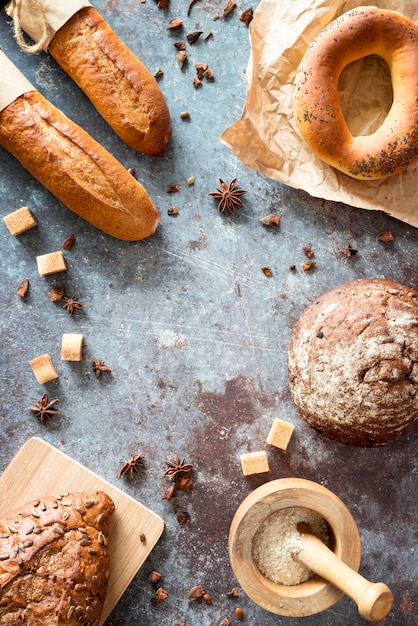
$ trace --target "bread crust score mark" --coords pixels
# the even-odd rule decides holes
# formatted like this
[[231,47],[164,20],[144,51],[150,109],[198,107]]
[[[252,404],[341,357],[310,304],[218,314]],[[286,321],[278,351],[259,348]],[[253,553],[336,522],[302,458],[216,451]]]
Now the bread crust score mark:
[[159,216],[147,191],[114,157],[83,130],[58,110],[36,90],[22,95],[0,112],[0,144],[18,159],[27,170],[65,205],[94,226],[114,237],[124,240],[140,240],[153,234],[159,222]]
[[[343,14],[323,29],[309,46],[296,73],[293,89],[293,110],[296,123],[302,136],[316,155],[326,163],[353,178],[367,180],[385,178],[401,172],[418,159],[418,30],[415,24],[399,13],[372,7],[360,7]],[[393,90],[393,102],[390,110],[382,125],[371,135],[354,137],[347,127],[338,99],[338,79],[343,69],[351,62],[373,54],[380,55],[386,62],[390,71]]]
[[98,111],[120,137],[131,147],[148,155],[157,156],[163,153],[171,135],[170,114],[164,97],[157,83],[148,70],[126,45],[121,41],[111,28],[94,8],[88,7],[79,11],[58,30],[50,43],[48,51],[69,76],[73,79],[86,94]]

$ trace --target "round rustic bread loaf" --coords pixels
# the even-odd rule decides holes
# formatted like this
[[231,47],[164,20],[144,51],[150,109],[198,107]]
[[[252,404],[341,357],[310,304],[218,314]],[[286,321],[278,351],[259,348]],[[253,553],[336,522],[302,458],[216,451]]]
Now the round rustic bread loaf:
[[328,437],[352,445],[369,447],[385,445],[397,439],[418,421],[418,291],[389,280],[376,278],[359,280],[342,285],[324,294],[308,306],[295,325],[289,347],[288,370],[291,393],[296,406],[303,417],[314,429]]

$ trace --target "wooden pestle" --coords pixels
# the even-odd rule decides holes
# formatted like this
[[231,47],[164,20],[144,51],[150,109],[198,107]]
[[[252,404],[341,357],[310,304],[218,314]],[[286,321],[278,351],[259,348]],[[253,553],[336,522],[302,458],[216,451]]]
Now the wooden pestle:
[[353,570],[340,560],[318,537],[311,533],[309,526],[303,522],[296,525],[300,534],[304,548],[293,556],[294,558],[337,587],[356,602],[360,615],[369,621],[376,622],[387,616],[393,605],[393,595],[389,588],[383,583],[372,583]]

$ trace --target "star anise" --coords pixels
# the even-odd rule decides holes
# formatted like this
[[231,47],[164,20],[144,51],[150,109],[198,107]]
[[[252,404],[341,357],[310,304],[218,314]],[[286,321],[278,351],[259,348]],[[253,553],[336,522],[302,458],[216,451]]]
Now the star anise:
[[165,463],[168,469],[165,471],[164,476],[169,476],[176,477],[183,474],[190,472],[193,468],[192,464],[186,463],[184,459],[180,459],[177,453],[175,453],[172,461],[165,459]]
[[62,299],[65,303],[63,306],[67,311],[70,316],[72,316],[74,311],[74,309],[80,309],[84,308],[82,304],[78,301],[78,296],[67,297],[65,294]]
[[43,426],[49,418],[50,419],[55,415],[59,414],[58,410],[53,408],[60,400],[56,399],[49,401],[47,393],[44,393],[40,401],[36,402],[31,406],[28,409],[35,412],[35,417],[39,419]]
[[141,454],[131,454],[129,460],[125,463],[121,469],[119,474],[119,478],[128,474],[132,478],[139,468],[144,466]]
[[222,179],[219,179],[221,188],[217,188],[217,191],[207,194],[221,201],[218,204],[218,211],[221,215],[226,208],[231,214],[235,214],[235,205],[240,206],[244,206],[244,203],[240,197],[247,192],[245,190],[236,188],[237,178],[234,178],[228,186]]
[[107,373],[111,373],[111,369],[107,366],[105,364],[103,360],[96,359],[95,357],[91,356],[92,366],[95,373],[97,379],[100,379],[101,375],[103,372]]

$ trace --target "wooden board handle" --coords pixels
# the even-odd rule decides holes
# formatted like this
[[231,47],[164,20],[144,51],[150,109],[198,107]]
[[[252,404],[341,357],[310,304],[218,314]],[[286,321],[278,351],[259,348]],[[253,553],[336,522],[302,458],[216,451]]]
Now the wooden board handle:
[[336,586],[356,602],[360,615],[369,621],[376,622],[382,620],[391,610],[393,603],[393,595],[389,588],[383,583],[372,583],[353,570],[344,563],[317,537],[311,533],[308,525],[300,523],[297,527],[300,533],[304,548],[298,553],[294,555],[294,558],[308,567],[313,571]]

